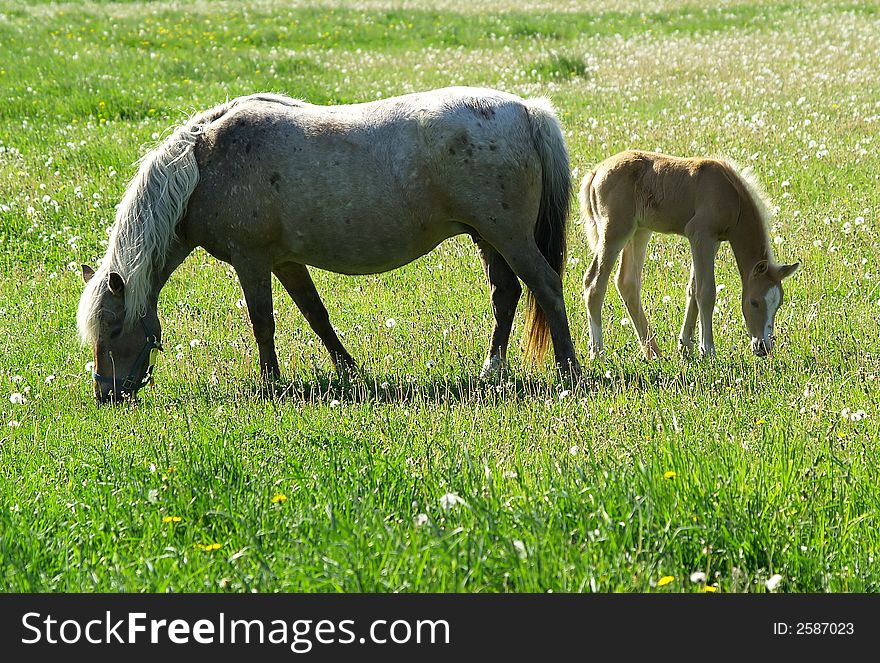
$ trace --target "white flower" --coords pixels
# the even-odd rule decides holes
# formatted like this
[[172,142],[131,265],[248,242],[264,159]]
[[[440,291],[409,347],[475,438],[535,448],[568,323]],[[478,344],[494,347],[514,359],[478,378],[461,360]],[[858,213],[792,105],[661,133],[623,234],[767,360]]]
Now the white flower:
[[45,379],[45,383],[46,385],[50,385],[55,379],[55,375],[53,374],[49,374]]
[[562,390],[559,394],[559,399],[562,400],[570,396],[571,392],[570,390]]
[[418,513],[413,519],[414,527],[419,528],[428,523],[429,518],[428,518],[427,514],[423,513]]
[[525,559],[528,555],[526,547],[523,541],[516,539],[514,539],[512,543],[515,550],[520,559]]
[[697,571],[690,574],[690,579],[692,583],[706,583],[706,574],[701,571]]
[[19,405],[24,404],[25,400],[23,395],[19,392],[15,392],[10,395],[9,399],[11,403],[15,405]]
[[784,578],[779,574],[774,574],[765,582],[765,586],[769,592],[775,592],[781,582]]
[[663,303],[667,303],[671,302],[671,296],[667,295],[662,298]]
[[457,494],[453,492],[449,492],[440,497],[440,505],[443,510],[448,510],[459,505],[467,505],[465,501]]
[[385,322],[385,326],[390,329],[394,327],[396,323],[395,319],[391,318],[387,318]]
[[569,449],[569,451],[570,455],[575,456],[579,453],[579,448],[576,444]]
[[149,489],[147,496],[149,503],[155,503],[158,501],[158,497],[159,493],[158,489]]
[[330,408],[335,408],[339,406],[341,402],[337,399],[332,399],[329,405]]
[[200,345],[201,341],[198,339],[193,339],[189,342],[190,348],[194,348]]
[[21,426],[21,422],[16,420],[10,420],[7,425],[11,428],[18,428]]
[[20,383],[23,381],[23,377],[19,375],[14,375],[10,378],[13,383]]
[[89,373],[93,372],[95,368],[95,363],[91,361],[85,364],[85,371]]

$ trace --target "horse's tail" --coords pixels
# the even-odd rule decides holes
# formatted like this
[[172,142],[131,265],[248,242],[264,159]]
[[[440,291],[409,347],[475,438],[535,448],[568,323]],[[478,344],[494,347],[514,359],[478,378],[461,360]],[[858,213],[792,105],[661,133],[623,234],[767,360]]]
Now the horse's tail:
[[[538,216],[535,231],[535,241],[541,253],[561,280],[566,259],[567,226],[571,194],[571,178],[568,153],[559,121],[551,104],[546,98],[525,100],[525,105],[528,113],[534,145],[540,157],[542,168],[542,185]],[[546,353],[551,341],[550,331],[546,315],[530,290],[527,294],[524,351],[526,361],[538,363]]]
[[592,183],[595,176],[595,169],[584,176],[579,193],[580,219],[589,244],[592,251],[596,253],[598,246],[599,239],[598,222],[596,218],[596,211],[594,202],[595,198],[595,193],[592,189]]

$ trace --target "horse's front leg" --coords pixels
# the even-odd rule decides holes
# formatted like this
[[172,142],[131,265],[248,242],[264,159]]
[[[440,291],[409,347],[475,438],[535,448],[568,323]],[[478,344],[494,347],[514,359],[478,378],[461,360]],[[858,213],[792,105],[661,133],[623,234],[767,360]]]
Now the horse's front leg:
[[695,281],[695,294],[699,312],[700,328],[700,353],[702,357],[714,356],[715,352],[712,322],[716,299],[716,288],[714,270],[715,257],[719,246],[717,239],[703,235],[695,235],[690,237],[690,241]]
[[516,275],[501,255],[485,241],[478,241],[477,246],[490,287],[490,299],[493,312],[494,322],[488,353],[480,374],[481,379],[499,379],[507,368],[507,351],[514,317],[518,302],[521,296],[522,288]]
[[275,274],[304,316],[312,329],[320,338],[327,350],[338,374],[342,376],[357,373],[357,364],[343,345],[330,321],[328,313],[316,289],[306,266],[298,263],[285,263],[274,268]]
[[259,350],[261,376],[267,380],[279,379],[280,373],[274,341],[275,324],[273,310],[271,280],[271,272],[268,266],[256,266],[250,261],[237,261],[232,264],[238,276],[245,298],[254,334]]

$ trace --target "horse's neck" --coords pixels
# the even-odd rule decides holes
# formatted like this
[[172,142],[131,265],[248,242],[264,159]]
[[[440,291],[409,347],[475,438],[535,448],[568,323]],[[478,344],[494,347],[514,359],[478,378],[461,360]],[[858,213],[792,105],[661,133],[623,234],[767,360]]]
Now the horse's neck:
[[744,285],[755,265],[762,260],[772,260],[772,251],[767,231],[762,219],[751,214],[743,214],[728,238]]
[[154,282],[149,295],[154,306],[157,302],[159,293],[166,283],[172,274],[192,252],[193,248],[179,241],[173,243],[166,258],[164,266],[154,275]]

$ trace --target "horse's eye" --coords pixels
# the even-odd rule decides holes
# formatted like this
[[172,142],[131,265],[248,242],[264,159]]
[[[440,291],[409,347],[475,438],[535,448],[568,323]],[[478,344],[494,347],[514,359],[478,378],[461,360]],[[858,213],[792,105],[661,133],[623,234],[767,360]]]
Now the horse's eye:
[[758,302],[755,300],[750,300],[750,304],[753,308],[757,308],[758,306]]
[[119,337],[122,332],[122,331],[121,327],[110,332],[109,337],[110,339],[114,339]]

